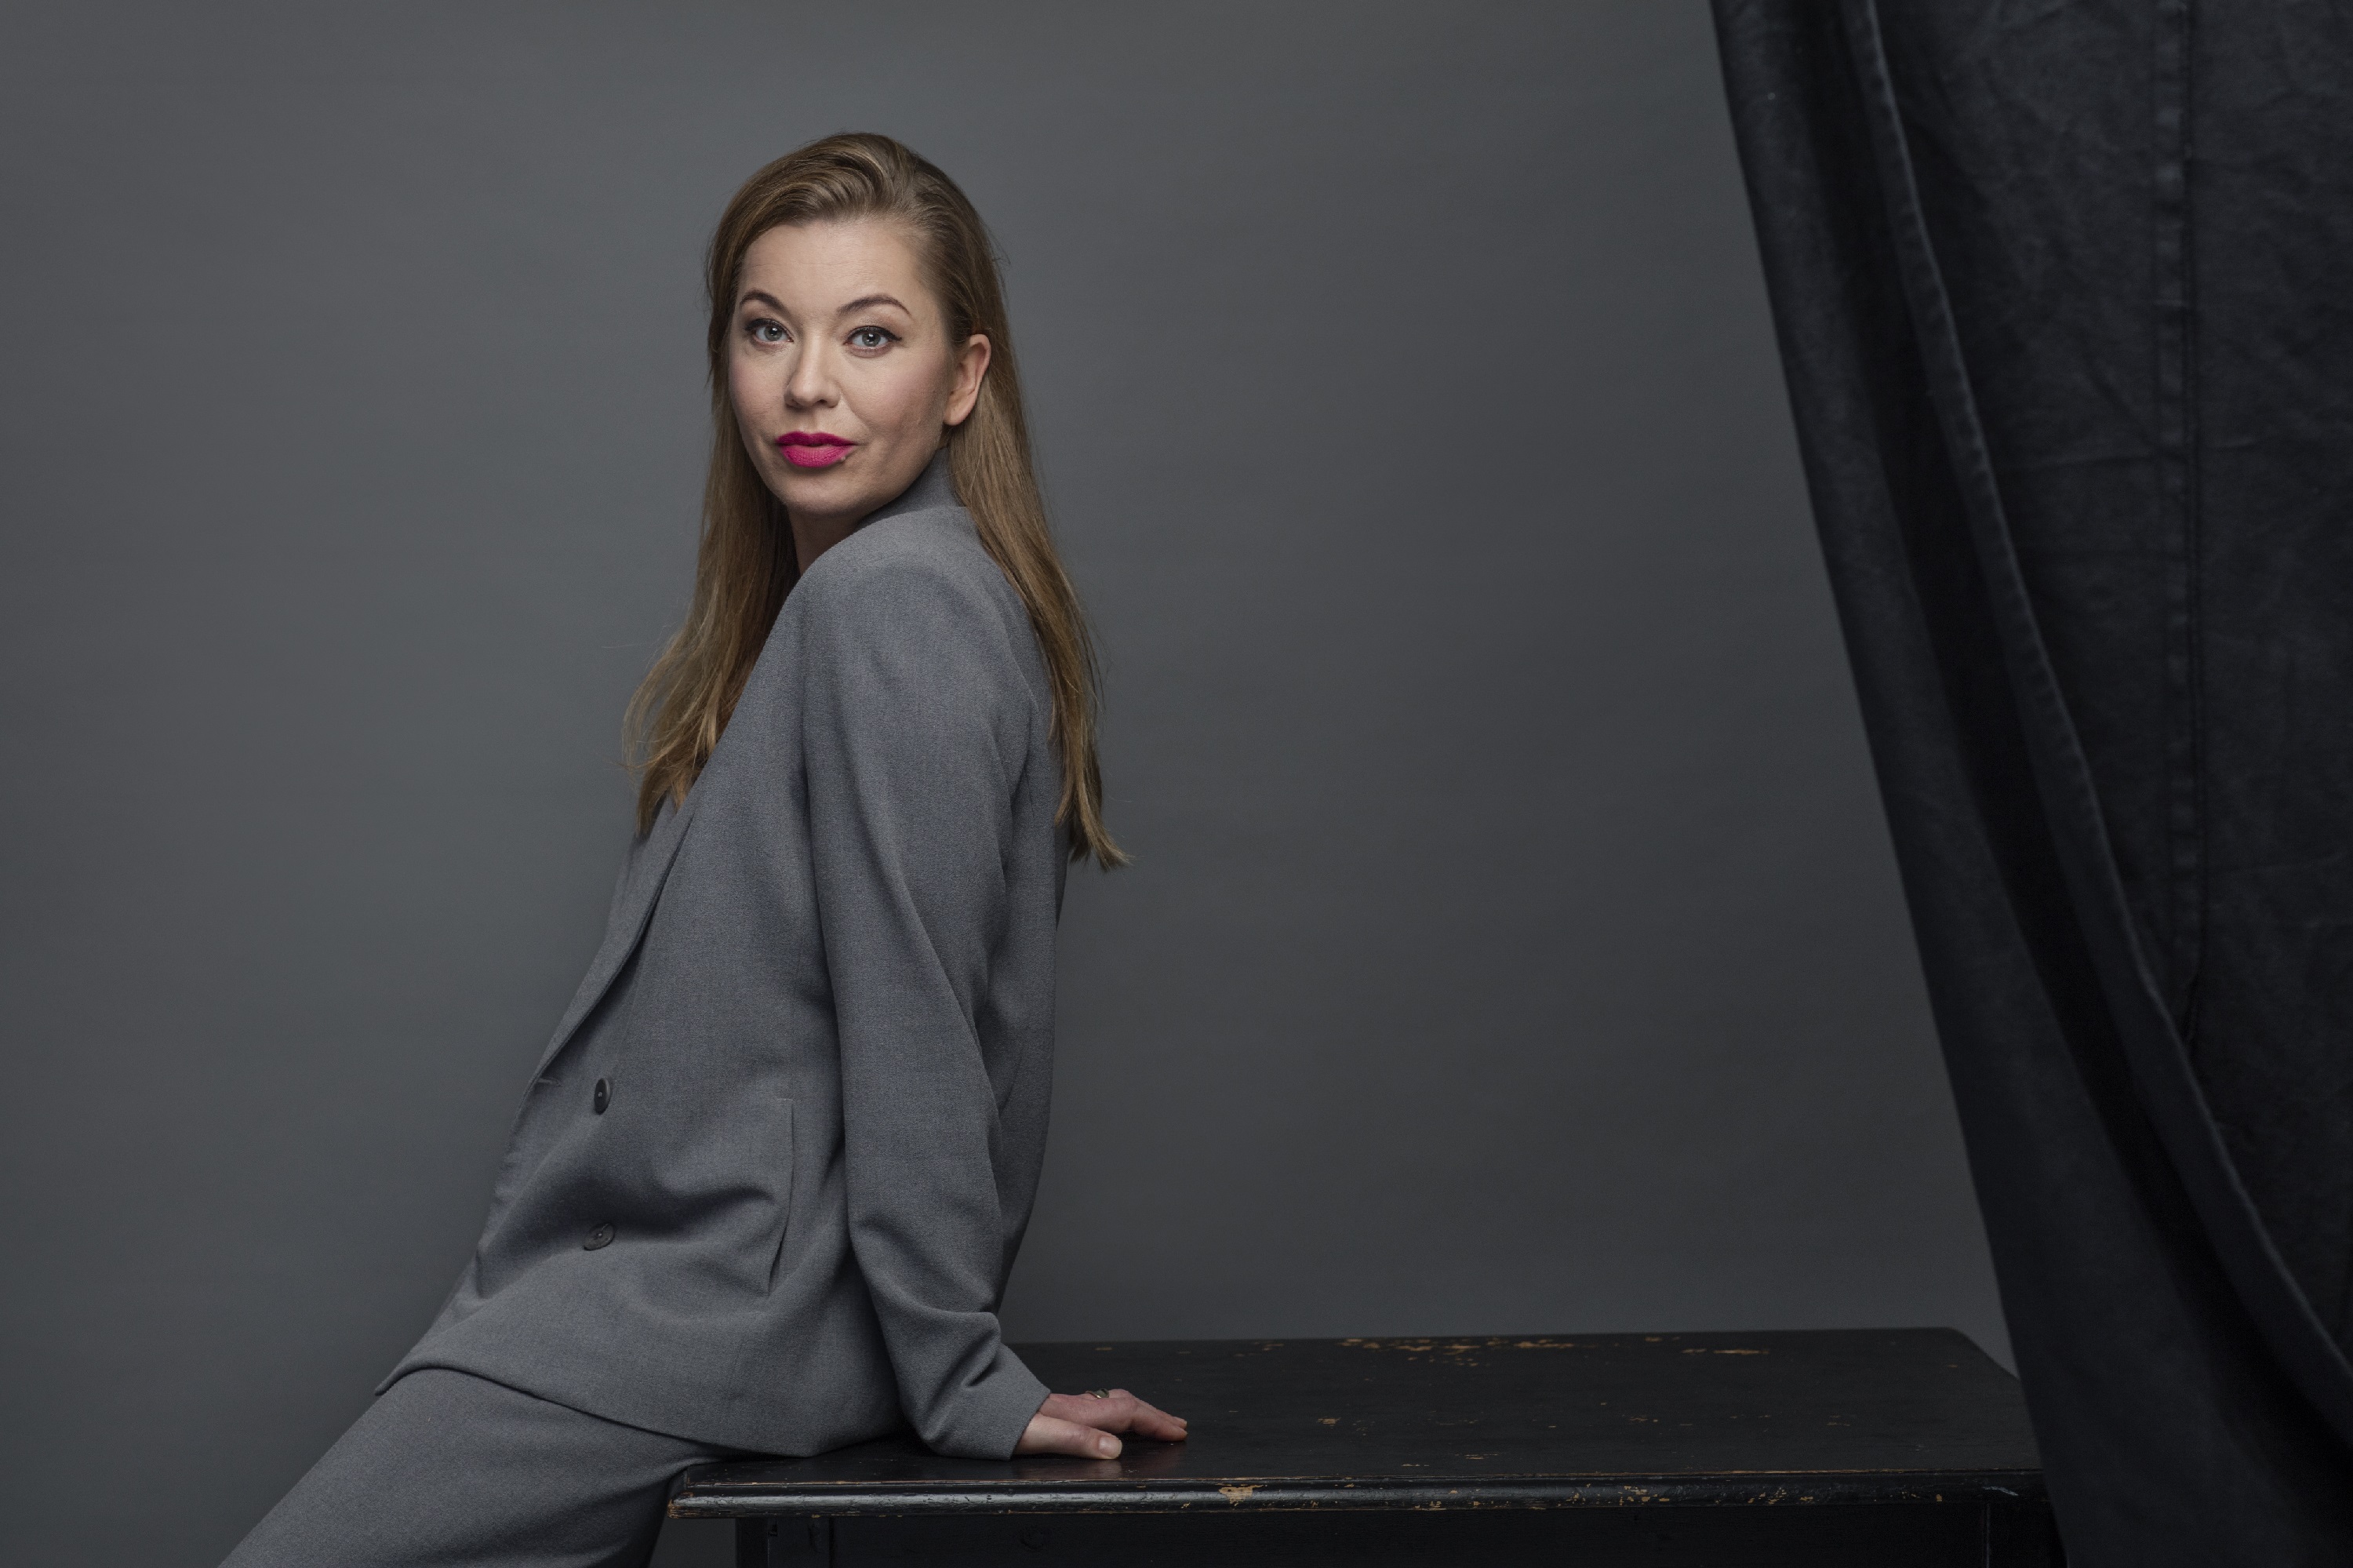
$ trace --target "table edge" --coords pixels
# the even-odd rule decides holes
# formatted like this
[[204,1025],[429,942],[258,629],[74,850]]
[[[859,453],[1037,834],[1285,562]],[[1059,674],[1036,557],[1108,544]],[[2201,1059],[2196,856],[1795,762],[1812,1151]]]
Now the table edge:
[[1312,1480],[1082,1483],[934,1482],[911,1485],[853,1482],[688,1488],[670,1502],[669,1516],[681,1519],[805,1516],[997,1514],[1038,1512],[1157,1513],[1292,1510],[1424,1510],[1670,1506],[1704,1507],[2044,1501],[2047,1492],[2039,1468],[1954,1471],[1730,1472],[1714,1475],[1488,1478],[1450,1484],[1433,1480]]

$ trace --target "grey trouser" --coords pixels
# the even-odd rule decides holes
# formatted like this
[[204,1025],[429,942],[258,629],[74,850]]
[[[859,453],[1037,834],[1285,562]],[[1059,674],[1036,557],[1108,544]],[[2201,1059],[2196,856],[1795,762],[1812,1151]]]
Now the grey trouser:
[[369,1408],[231,1554],[222,1568],[642,1568],[652,1552],[675,1478],[688,1466],[744,1455],[602,1420],[462,1372],[426,1368],[402,1376]]

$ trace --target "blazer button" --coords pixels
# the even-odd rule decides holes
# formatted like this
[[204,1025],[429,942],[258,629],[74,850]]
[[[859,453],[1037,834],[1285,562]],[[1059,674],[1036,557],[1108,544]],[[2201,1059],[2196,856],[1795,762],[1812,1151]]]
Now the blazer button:
[[584,1250],[596,1250],[605,1247],[615,1238],[615,1228],[609,1224],[599,1224],[591,1232],[584,1244]]
[[606,1111],[610,1100],[609,1080],[600,1077],[594,1086],[592,1100],[594,1113],[601,1115]]

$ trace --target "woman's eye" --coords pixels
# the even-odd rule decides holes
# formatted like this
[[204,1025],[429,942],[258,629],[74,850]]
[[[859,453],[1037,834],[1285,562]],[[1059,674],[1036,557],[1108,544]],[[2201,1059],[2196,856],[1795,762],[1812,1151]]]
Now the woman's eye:
[[850,343],[855,347],[871,350],[882,348],[894,340],[894,335],[884,329],[870,326],[857,329],[850,334]]
[[752,323],[748,333],[754,341],[764,344],[776,344],[785,341],[787,334],[782,323],[770,319],[763,319]]

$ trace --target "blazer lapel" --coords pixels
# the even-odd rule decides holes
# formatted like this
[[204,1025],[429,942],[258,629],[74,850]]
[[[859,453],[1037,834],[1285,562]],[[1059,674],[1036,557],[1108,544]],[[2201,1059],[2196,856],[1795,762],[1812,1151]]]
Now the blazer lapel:
[[533,1070],[533,1078],[539,1077],[602,997],[638,944],[681,844],[700,795],[691,790],[685,804],[656,823],[637,855],[638,864],[617,897],[604,940],[572,1001]]

